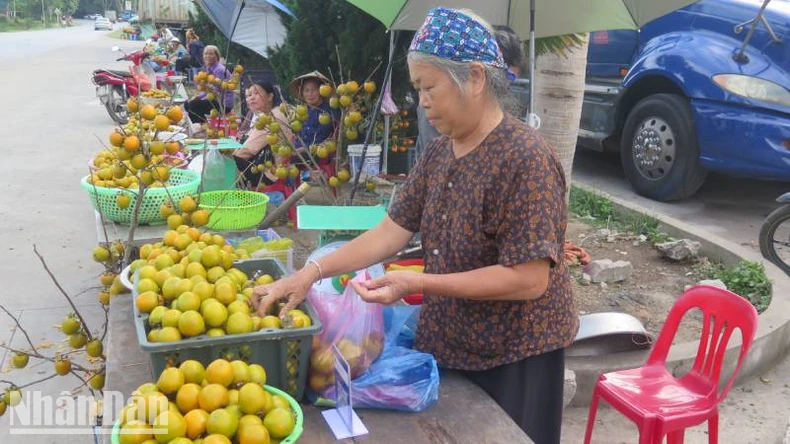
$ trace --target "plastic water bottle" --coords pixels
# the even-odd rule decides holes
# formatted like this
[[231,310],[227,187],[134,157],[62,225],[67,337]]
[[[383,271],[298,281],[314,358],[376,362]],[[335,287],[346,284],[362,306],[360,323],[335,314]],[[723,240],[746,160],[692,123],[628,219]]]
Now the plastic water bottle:
[[225,160],[218,150],[214,149],[209,151],[206,155],[204,171],[203,188],[204,191],[213,191],[225,189]]

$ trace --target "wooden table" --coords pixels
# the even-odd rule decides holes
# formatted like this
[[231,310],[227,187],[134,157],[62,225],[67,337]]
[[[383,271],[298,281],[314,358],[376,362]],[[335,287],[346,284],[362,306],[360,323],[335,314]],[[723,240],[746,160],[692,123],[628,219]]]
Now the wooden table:
[[[357,413],[370,432],[366,436],[341,441],[344,443],[361,442],[384,444],[414,444],[419,443],[442,444],[460,443],[511,444],[534,444],[494,401],[478,387],[458,373],[446,372],[442,376],[438,402],[426,412],[414,413],[359,409]],[[107,345],[107,375],[105,391],[119,391],[127,396],[139,385],[157,380],[153,377],[147,354],[140,352],[132,317],[131,299],[127,294],[111,299]],[[305,420],[305,430],[298,444],[336,443],[335,438],[322,416],[320,409],[310,405],[303,405]],[[105,443],[109,444],[110,435],[106,435]]]

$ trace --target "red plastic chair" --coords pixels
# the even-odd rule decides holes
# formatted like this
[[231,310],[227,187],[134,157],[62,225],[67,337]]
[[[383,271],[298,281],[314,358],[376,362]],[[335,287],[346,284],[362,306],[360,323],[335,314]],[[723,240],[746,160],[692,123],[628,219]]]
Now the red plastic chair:
[[[640,433],[639,444],[661,444],[666,436],[669,444],[683,444],[685,429],[708,421],[709,443],[718,443],[718,405],[727,395],[750,347],[757,327],[758,317],[756,310],[747,300],[727,290],[708,286],[697,286],[685,292],[674,305],[645,364],[639,368],[609,373],[601,375],[595,387],[590,407],[584,443],[590,444],[599,398],[602,398],[637,425]],[[666,368],[666,358],[678,327],[684,315],[693,308],[699,308],[703,314],[703,329],[695,361],[689,373],[676,379]],[[741,330],[742,342],[737,364],[723,390],[718,390],[722,363],[730,337],[736,328]]]

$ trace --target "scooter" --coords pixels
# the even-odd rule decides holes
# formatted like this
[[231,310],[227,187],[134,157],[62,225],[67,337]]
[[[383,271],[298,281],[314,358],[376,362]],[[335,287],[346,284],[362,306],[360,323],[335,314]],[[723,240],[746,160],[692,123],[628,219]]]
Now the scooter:
[[761,254],[767,259],[779,267],[786,273],[790,274],[790,222],[790,203],[790,191],[778,197],[776,201],[783,204],[768,215],[761,228],[759,236],[759,243]]
[[96,94],[100,101],[106,108],[111,118],[117,123],[122,125],[128,123],[128,112],[126,108],[127,98],[139,96],[142,91],[148,91],[151,87],[151,79],[156,79],[155,74],[151,68],[143,62],[149,55],[141,49],[126,55],[118,46],[114,46],[111,50],[125,54],[116,61],[126,60],[133,63],[128,72],[119,70],[101,69],[95,70],[92,75],[92,81],[96,86]]

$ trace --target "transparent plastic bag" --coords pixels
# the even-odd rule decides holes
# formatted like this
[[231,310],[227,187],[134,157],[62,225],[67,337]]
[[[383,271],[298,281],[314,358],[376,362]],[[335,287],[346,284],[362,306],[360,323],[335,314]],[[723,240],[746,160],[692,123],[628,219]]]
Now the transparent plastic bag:
[[[309,377],[309,387],[316,392],[320,393],[334,386],[334,357],[331,346],[336,345],[340,352],[348,362],[352,380],[361,376],[380,355],[384,346],[383,306],[366,302],[360,298],[349,283],[342,295],[323,293],[313,289],[308,296],[323,325],[322,333],[313,338]],[[366,270],[357,274],[354,281],[364,281],[370,279]]]
[[[355,408],[366,408],[385,409],[418,412],[430,408],[438,399],[440,379],[437,363],[432,355],[410,349],[414,342],[420,306],[393,306],[383,308],[383,319],[385,335],[383,352],[364,374],[351,382],[353,404]],[[312,392],[307,394],[314,404],[321,406],[334,407],[336,397],[334,381],[321,392]]]

